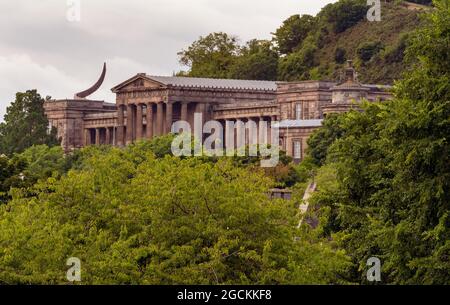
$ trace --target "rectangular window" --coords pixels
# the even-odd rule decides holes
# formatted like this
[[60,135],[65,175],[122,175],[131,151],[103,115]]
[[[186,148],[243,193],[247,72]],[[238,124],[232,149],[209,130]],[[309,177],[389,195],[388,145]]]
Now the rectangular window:
[[293,150],[293,155],[294,159],[300,160],[302,156],[302,144],[300,140],[295,140],[293,144],[294,152]]
[[295,119],[297,120],[301,120],[302,118],[302,105],[301,103],[297,103],[295,106]]
[[49,122],[47,130],[47,134],[50,135],[52,131],[53,128],[52,121],[49,120],[48,122]]

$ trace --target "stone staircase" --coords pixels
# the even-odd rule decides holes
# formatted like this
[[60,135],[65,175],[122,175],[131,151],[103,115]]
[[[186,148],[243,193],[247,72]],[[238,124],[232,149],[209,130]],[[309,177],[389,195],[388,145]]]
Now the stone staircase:
[[316,190],[317,189],[317,185],[315,182],[311,182],[305,191],[303,198],[303,202],[299,207],[301,215],[301,218],[297,227],[299,229],[302,224],[304,219],[304,215],[305,215],[308,209],[309,205],[309,199]]

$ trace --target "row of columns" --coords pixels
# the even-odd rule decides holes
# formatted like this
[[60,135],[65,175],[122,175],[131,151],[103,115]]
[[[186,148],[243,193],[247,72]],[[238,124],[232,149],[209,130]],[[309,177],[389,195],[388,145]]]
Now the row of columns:
[[[232,119],[222,120],[221,122],[225,132],[227,122],[233,122],[235,125],[234,142],[237,148],[247,145],[258,144],[271,144],[271,122],[276,122],[276,116],[261,116],[259,117],[252,117]],[[255,129],[248,128],[248,124],[252,124],[253,121]],[[240,142],[239,143],[240,139],[244,139],[244,142]],[[263,122],[266,122],[267,126],[264,126]],[[226,137],[224,138],[225,142],[226,142]]]
[[[135,140],[139,140],[145,138],[150,139],[170,132],[173,119],[173,103],[168,103],[161,102],[157,103],[142,103],[123,105],[118,106],[118,127],[94,128],[85,130],[85,145],[96,144],[109,144],[123,146],[131,143]],[[235,143],[239,145],[262,143],[271,143],[271,128],[270,123],[276,120],[276,116],[249,116],[251,117],[221,120],[224,132],[227,121],[232,121],[236,123],[241,122],[245,124],[251,122],[255,122],[256,128],[254,131],[240,127],[236,127]],[[189,121],[188,108],[188,103],[183,102],[180,106],[179,118],[183,121]],[[194,111],[204,113],[205,109],[205,104],[197,104]],[[244,133],[245,143],[236,143],[241,138]],[[267,132],[263,131],[263,122],[267,122]],[[156,120],[155,125],[153,121],[155,117],[154,108],[156,108]],[[164,109],[165,111],[165,125],[164,122]]]
[[[161,102],[155,103],[151,102],[152,103],[140,103],[124,105],[120,105],[118,108],[118,145],[130,144],[135,140],[139,140],[145,138],[151,139],[154,136],[160,136],[170,132],[173,120],[173,103],[168,102],[168,103]],[[181,120],[188,121],[188,103],[182,101],[181,106]],[[154,106],[156,104],[156,118],[155,129],[154,126]],[[145,136],[144,133],[144,116],[146,120]],[[125,108],[126,110],[126,125],[125,122]],[[165,111],[165,125],[164,122],[164,109]],[[144,105],[146,110],[144,115]]]
[[97,128],[88,128],[84,130],[85,134],[84,135],[84,142],[85,146],[94,144],[97,145],[103,145],[101,144],[110,145],[115,145],[116,143],[116,131],[117,131],[115,127],[101,127]]

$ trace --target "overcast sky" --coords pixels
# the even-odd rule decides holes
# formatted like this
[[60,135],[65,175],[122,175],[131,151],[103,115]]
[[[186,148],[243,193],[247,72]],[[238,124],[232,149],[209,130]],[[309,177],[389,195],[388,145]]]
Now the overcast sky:
[[115,85],[138,73],[143,72],[154,75],[171,75],[182,68],[178,62],[177,52],[188,46],[196,39],[211,32],[222,31],[238,36],[242,42],[255,38],[262,39],[271,39],[271,33],[288,17],[294,14],[315,14],[328,3],[337,2],[330,0],[80,0],[80,21],[69,21],[68,16],[74,7],[69,3],[77,0],[0,0],[0,122],[16,92],[36,88],[43,97],[49,95],[55,98],[72,98],[74,93],[85,89],[95,82],[99,76],[103,61],[107,62],[107,75],[102,88],[90,98],[114,102],[115,98],[110,89]]

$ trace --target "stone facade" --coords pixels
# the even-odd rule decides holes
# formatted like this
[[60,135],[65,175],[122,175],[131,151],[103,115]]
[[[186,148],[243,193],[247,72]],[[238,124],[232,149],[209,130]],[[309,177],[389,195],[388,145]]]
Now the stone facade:
[[[52,100],[45,103],[45,110],[51,125],[57,127],[65,152],[85,146],[105,144],[121,146],[129,144],[135,141],[169,133],[173,122],[184,120],[194,126],[194,113],[201,113],[204,121],[215,119],[225,126],[227,121],[240,122],[253,122],[260,128],[260,122],[277,122],[280,133],[279,146],[298,161],[304,157],[308,138],[313,131],[321,125],[321,120],[329,113],[346,111],[357,106],[357,102],[364,98],[370,101],[383,100],[390,98],[387,86],[363,85],[357,81],[355,71],[350,62],[345,71],[345,80],[339,84],[323,81],[280,82],[173,77],[150,76],[140,73],[111,89],[116,95],[116,104],[79,98],[71,100]],[[266,139],[270,139],[270,128],[267,135]],[[259,134],[261,140],[261,127]]]

